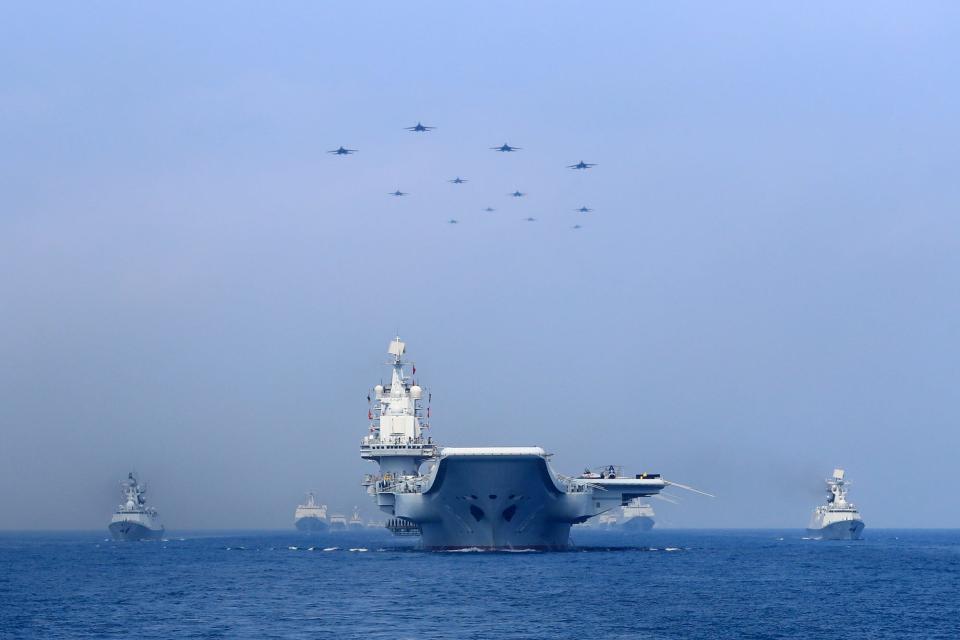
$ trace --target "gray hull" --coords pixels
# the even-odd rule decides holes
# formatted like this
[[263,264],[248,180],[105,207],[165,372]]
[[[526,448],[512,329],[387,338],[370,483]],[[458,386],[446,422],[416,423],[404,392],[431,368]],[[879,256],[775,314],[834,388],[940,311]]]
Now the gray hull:
[[626,531],[634,531],[645,532],[653,529],[655,522],[654,518],[647,516],[638,516],[624,521],[621,526]]
[[303,518],[300,518],[295,521],[295,526],[297,530],[307,533],[319,533],[326,532],[329,527],[327,522],[318,518],[312,517],[307,517]]
[[420,526],[423,547],[438,549],[472,548],[527,549],[560,549],[569,546],[570,525],[584,521],[593,514],[589,494],[568,494],[555,483],[543,458],[534,456],[499,457],[485,456],[444,457],[439,463],[433,482],[423,493],[380,494],[381,507]]
[[859,540],[865,525],[862,520],[848,520],[834,523],[820,529],[807,529],[807,533],[811,536],[826,540]]
[[109,529],[114,540],[127,541],[152,540],[161,538],[164,533],[164,529],[151,529],[140,524],[131,522],[114,522],[109,525]]

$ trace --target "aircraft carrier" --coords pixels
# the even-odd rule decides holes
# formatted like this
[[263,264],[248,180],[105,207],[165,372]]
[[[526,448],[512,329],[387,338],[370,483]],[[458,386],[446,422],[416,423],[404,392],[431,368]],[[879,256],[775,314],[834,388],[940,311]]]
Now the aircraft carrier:
[[379,473],[366,475],[363,484],[382,510],[392,516],[391,521],[420,534],[424,549],[486,548],[560,549],[568,547],[571,525],[581,523],[594,516],[627,505],[632,500],[658,494],[668,483],[657,474],[609,475],[602,478],[561,476],[550,467],[549,455],[541,447],[527,446],[455,448],[439,446],[422,432],[429,427],[430,393],[424,397],[424,390],[411,378],[417,369],[404,359],[406,345],[397,337],[388,347],[391,382],[374,386],[368,412],[368,434],[361,440],[361,457],[379,464]]
[[161,538],[164,532],[164,526],[160,524],[157,510],[152,507],[146,506],[146,487],[138,482],[135,474],[131,472],[126,480],[121,481],[121,493],[123,501],[113,515],[108,528],[114,540],[132,541]]

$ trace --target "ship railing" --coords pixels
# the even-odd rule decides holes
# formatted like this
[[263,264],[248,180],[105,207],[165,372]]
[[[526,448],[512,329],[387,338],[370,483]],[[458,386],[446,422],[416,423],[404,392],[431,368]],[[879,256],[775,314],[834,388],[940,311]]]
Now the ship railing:
[[598,484],[589,482],[589,480],[557,474],[557,476],[566,486],[568,493],[585,493],[589,491],[600,490],[605,491],[609,490],[605,487]]
[[370,448],[378,445],[383,448],[409,448],[413,449],[420,448],[433,448],[438,445],[432,441],[432,437],[422,438],[423,437],[404,440],[400,437],[384,437],[372,438],[368,436],[361,439],[360,443],[362,448]]
[[387,493],[417,493],[421,491],[424,482],[426,478],[425,476],[403,476],[405,477],[387,479],[381,478],[376,478],[376,485],[377,491]]

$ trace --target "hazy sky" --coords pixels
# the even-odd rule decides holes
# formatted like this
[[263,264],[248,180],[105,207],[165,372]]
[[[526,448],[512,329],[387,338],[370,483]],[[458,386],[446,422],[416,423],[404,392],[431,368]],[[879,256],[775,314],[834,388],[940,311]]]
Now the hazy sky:
[[[140,471],[168,528],[289,527],[304,490],[315,487],[333,510],[376,512],[358,482],[375,468],[357,455],[366,427],[366,390],[385,375],[385,348],[396,331],[407,341],[421,382],[433,391],[433,437],[450,445],[542,445],[560,473],[612,461],[712,491],[719,498],[684,497],[680,506],[654,502],[662,523],[678,526],[804,526],[834,465],[845,465],[867,526],[960,526],[958,367],[960,360],[960,181],[957,176],[960,123],[960,5],[954,2],[656,3],[174,3],[17,3],[0,6],[0,528],[102,528],[119,500],[117,483],[130,468]],[[420,120],[439,129],[424,136],[402,130]],[[525,148],[514,155],[488,151],[504,141]],[[341,144],[361,151],[348,158],[325,154]],[[585,173],[563,168],[581,159],[599,164]]]

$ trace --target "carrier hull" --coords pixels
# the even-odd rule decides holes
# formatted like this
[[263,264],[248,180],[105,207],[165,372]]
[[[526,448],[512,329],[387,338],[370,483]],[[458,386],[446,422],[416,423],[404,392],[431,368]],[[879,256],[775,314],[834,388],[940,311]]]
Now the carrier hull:
[[[441,457],[432,475],[431,482],[422,492],[381,494],[377,498],[383,509],[417,524],[421,532],[422,547],[436,549],[482,548],[487,549],[563,549],[570,545],[570,527],[612,507],[599,501],[592,492],[572,493],[557,481],[545,458],[539,455],[457,455]],[[660,487],[656,483],[643,491],[648,495],[658,492]],[[620,492],[611,492],[611,497],[616,496],[616,506],[621,506]]]

